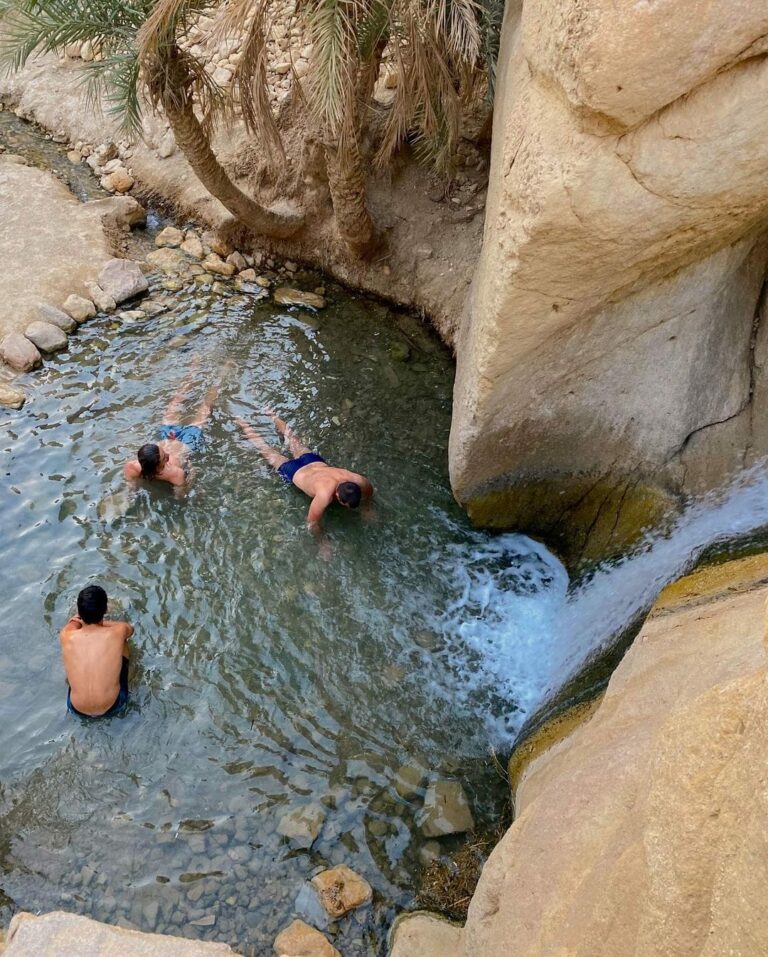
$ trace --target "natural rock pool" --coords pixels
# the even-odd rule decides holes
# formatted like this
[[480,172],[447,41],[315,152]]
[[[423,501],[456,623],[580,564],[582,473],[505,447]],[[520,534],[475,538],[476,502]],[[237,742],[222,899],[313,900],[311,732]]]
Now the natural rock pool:
[[[232,943],[243,954],[270,954],[275,934],[296,916],[307,916],[306,880],[324,866],[344,862],[372,882],[374,903],[326,929],[344,957],[383,955],[387,928],[396,910],[414,905],[427,842],[418,825],[429,781],[459,780],[467,792],[479,833],[496,828],[508,796],[488,751],[508,745],[528,714],[651,602],[656,592],[711,541],[740,534],[768,520],[763,474],[750,476],[735,492],[690,511],[674,530],[570,590],[563,566],[544,548],[520,535],[489,536],[473,530],[450,494],[446,464],[453,364],[447,352],[418,320],[324,282],[329,305],[322,313],[281,306],[203,277],[190,277],[173,293],[154,274],[151,295],[164,311],[136,322],[104,316],[82,326],[65,353],[22,381],[29,398],[21,412],[3,411],[0,438],[0,608],[0,888],[20,907],[32,910],[66,909],[134,927]],[[131,705],[124,717],[86,725],[67,715],[57,636],[79,589],[91,580],[106,586],[114,613],[134,622]],[[374,521],[337,510],[328,513],[329,560],[303,526],[308,500],[278,481],[243,438],[232,417],[241,415],[274,440],[262,406],[272,405],[328,460],[367,473],[377,489]],[[121,466],[154,431],[195,355],[202,364],[187,408],[191,411],[228,360],[232,365],[206,431],[206,449],[194,457],[196,480],[185,501],[158,487],[126,491]],[[292,814],[303,812],[314,818],[319,833],[309,848],[282,835]],[[0,140],[19,150],[38,143],[31,129],[1,113]],[[403,764],[420,769],[421,786],[404,790],[396,774]],[[324,280],[301,273],[293,283],[309,290]],[[40,162],[57,152],[42,144]],[[461,838],[442,839],[446,851]]]

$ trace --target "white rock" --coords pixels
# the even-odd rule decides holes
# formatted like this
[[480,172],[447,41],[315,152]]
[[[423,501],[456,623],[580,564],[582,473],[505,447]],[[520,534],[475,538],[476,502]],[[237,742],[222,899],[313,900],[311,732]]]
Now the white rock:
[[159,156],[162,158],[169,158],[176,151],[176,146],[175,137],[172,130],[168,130],[161,139],[158,145],[157,151]]

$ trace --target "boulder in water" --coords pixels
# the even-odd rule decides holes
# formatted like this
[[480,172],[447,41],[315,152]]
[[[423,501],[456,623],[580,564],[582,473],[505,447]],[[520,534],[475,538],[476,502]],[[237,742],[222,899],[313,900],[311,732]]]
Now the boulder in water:
[[16,409],[20,409],[23,405],[25,401],[25,393],[20,390],[4,384],[0,384],[0,406]]
[[361,906],[370,902],[372,898],[372,889],[370,883],[346,865],[339,865],[321,872],[311,878],[311,883],[317,892],[322,906],[331,917],[338,918]]
[[323,934],[303,921],[296,919],[276,937],[274,944],[274,952],[281,957],[341,957],[340,953],[328,940]]
[[282,305],[294,305],[316,309],[323,309],[326,305],[326,301],[323,297],[310,292],[306,292],[289,287],[284,286],[276,289],[273,294],[275,302]]
[[430,838],[466,832],[474,829],[474,821],[466,794],[459,781],[439,780],[428,788],[419,822],[423,834]]

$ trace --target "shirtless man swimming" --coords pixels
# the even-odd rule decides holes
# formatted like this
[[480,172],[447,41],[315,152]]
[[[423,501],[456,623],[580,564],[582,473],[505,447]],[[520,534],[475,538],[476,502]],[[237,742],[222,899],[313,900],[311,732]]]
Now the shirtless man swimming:
[[85,718],[111,717],[119,713],[127,703],[129,651],[128,642],[134,631],[130,623],[103,619],[107,609],[107,594],[99,585],[89,585],[78,594],[77,612],[60,631],[60,641],[64,666],[69,686],[67,697],[67,708],[70,713]]
[[328,506],[334,501],[346,508],[357,508],[362,499],[369,500],[373,494],[373,486],[367,478],[349,470],[328,465],[323,458],[303,444],[286,422],[269,409],[264,411],[273,421],[278,432],[286,438],[293,459],[288,459],[272,447],[242,418],[235,419],[246,436],[257,448],[264,459],[278,472],[285,482],[296,486],[312,499],[307,516],[308,527],[314,532],[319,532],[321,519]]
[[191,422],[185,425],[178,424],[183,403],[196,376],[199,359],[195,357],[190,372],[166,409],[158,434],[159,442],[142,444],[135,458],[124,465],[124,477],[129,480],[152,479],[166,482],[179,489],[185,487],[188,481],[187,464],[189,453],[201,449],[203,442],[202,428],[210,415],[220,388],[220,383],[209,389]]

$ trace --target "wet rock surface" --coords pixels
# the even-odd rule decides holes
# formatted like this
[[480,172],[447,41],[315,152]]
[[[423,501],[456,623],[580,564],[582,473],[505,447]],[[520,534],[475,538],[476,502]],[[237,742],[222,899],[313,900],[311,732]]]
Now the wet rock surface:
[[460,782],[444,780],[435,782],[428,787],[425,797],[423,810],[420,819],[421,833],[430,838],[465,832],[474,829],[474,821],[464,789]]
[[68,344],[67,336],[59,327],[49,322],[35,321],[30,324],[25,331],[26,336],[38,349],[42,354],[50,354],[65,350]]
[[353,910],[370,902],[372,895],[372,888],[366,880],[346,865],[339,865],[333,868],[321,872],[312,878],[311,883],[317,893],[322,905],[329,915],[335,918],[341,917]]

